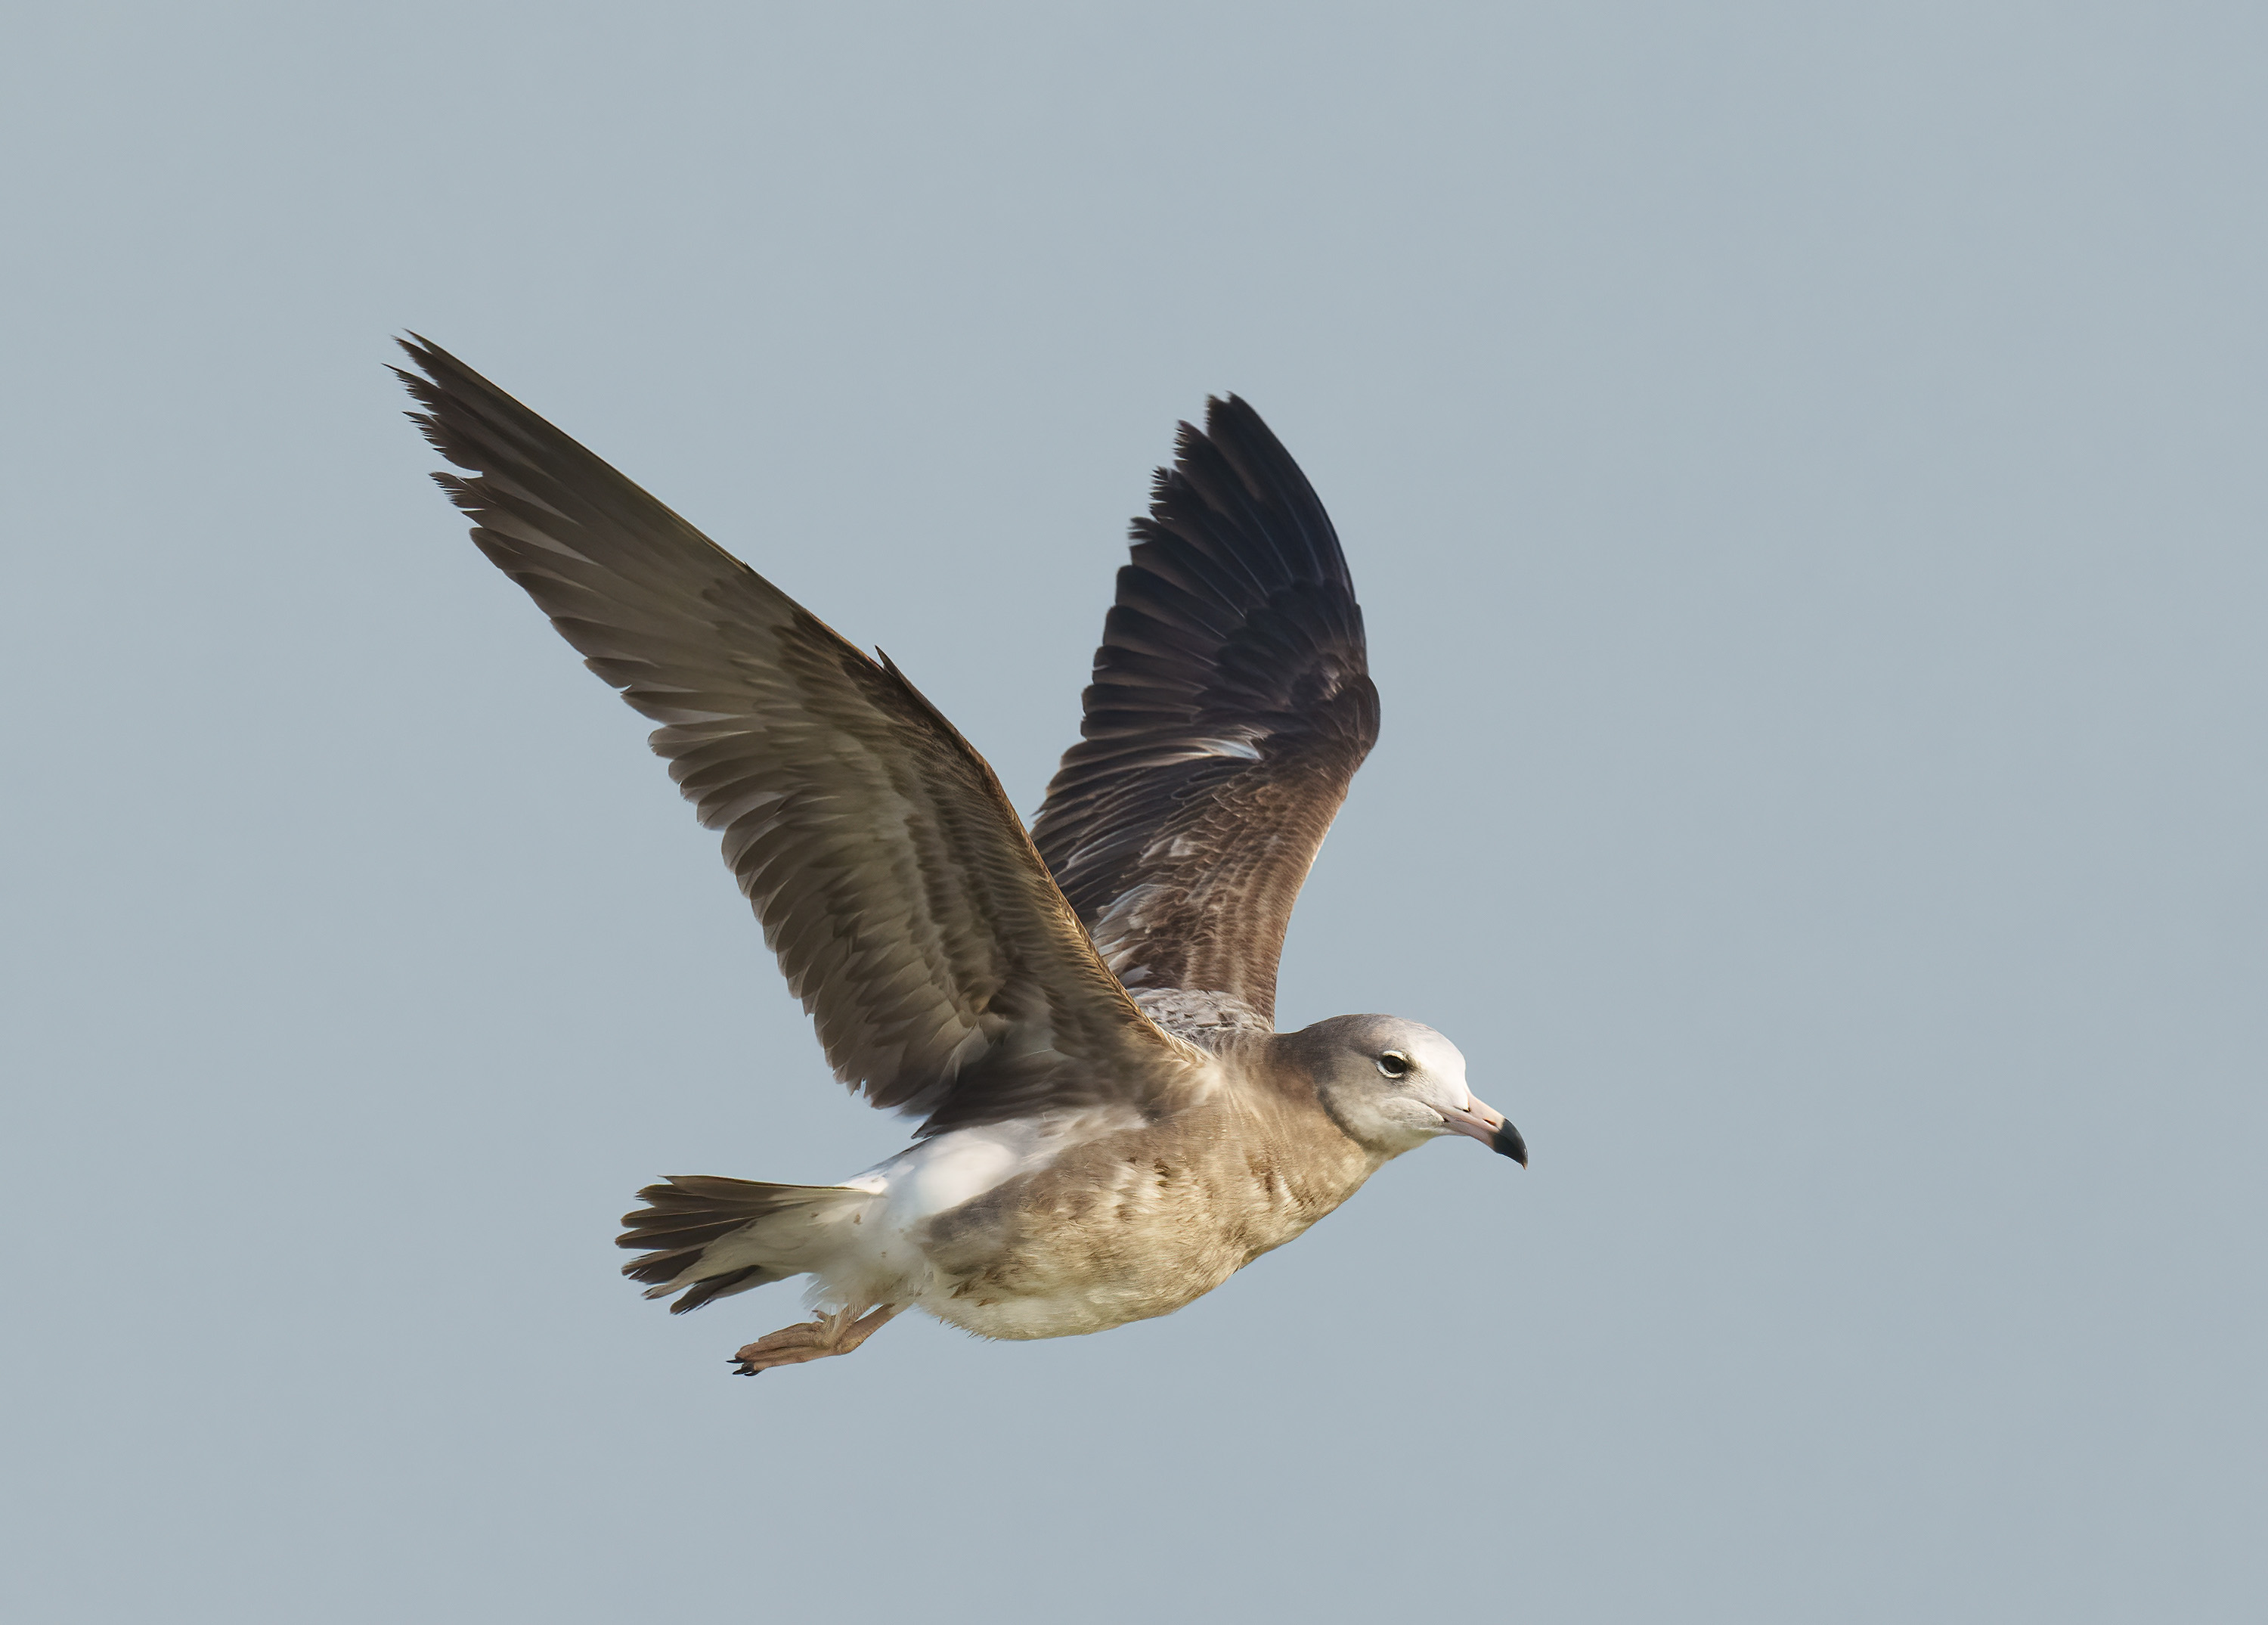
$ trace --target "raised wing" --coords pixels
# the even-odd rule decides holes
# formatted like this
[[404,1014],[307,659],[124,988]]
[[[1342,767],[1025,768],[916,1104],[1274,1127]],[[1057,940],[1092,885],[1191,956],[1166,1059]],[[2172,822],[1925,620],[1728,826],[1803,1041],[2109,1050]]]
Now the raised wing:
[[1250,406],[1234,396],[1209,402],[1204,432],[1181,425],[1174,466],[1158,473],[1150,516],[1134,521],[1131,561],[1123,568],[1084,702],[1083,741],[1066,753],[1033,830],[1035,841],[1112,970],[1136,994],[1171,988],[1226,996],[1272,1023],[1278,959],[1298,890],[1378,727],[1377,693],[1367,675],[1362,616],[1331,521],[1298,466]]
[[873,661],[599,458],[445,352],[423,341],[403,346],[425,375],[400,374],[425,411],[410,414],[447,460],[471,476],[435,477],[475,522],[472,536],[633,708],[662,725],[650,739],[706,826],[722,831],[724,852],[839,1077],[880,1105],[926,1115],[923,1134],[1057,1107],[1115,1103],[1164,1110],[1193,1076],[1197,1054],[1150,1023],[1101,963],[983,760],[891,665]]

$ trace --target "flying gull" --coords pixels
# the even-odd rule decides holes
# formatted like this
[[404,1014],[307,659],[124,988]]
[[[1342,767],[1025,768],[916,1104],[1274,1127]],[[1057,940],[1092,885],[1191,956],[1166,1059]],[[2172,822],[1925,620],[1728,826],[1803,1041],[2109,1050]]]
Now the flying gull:
[[659,725],[650,741],[722,849],[841,1082],[920,1123],[911,1148],[841,1185],[801,1186],[684,1175],[644,1189],[619,1245],[643,1253],[623,1270],[677,1311],[802,1274],[819,1318],[760,1337],[733,1357],[744,1375],[849,1351],[912,1306],[984,1338],[1035,1339],[1091,1333],[1176,1311],[1334,1210],[1387,1161],[1443,1134],[1466,1134],[1525,1164],[1519,1132],[1469,1092],[1459,1049],[1426,1025],[1381,1015],[1341,1016],[1287,1033],[1272,1025],[1277,964],[1297,891],[1378,728],[1359,609],[1335,530],[1304,475],[1255,411],[1236,396],[1209,401],[1204,430],[1184,424],[1117,580],[1081,724],[1028,835],[987,763],[886,657],[873,660],[598,457],[440,349],[419,338],[402,379],[424,410],[411,415],[458,473],[434,476],[474,523],[472,538],[633,708]]

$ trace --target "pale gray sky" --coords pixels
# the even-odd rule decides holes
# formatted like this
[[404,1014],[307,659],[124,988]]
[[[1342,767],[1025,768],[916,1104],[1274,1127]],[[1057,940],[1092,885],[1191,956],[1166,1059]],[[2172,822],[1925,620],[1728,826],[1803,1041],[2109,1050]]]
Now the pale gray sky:
[[[882,1607],[938,1621],[1452,1618],[1593,1622],[2234,1621],[2264,1615],[2263,1066],[2268,1045],[2266,17],[2243,4],[547,5],[457,4],[53,6],[6,25],[6,481],[10,1082],[4,1177],[18,1263],[5,1348],[10,1618],[51,1621],[589,1622]],[[909,1318],[852,1359],[742,1382],[724,1356],[796,1312],[784,1288],[671,1319],[618,1281],[612,1221],[662,1172],[832,1180],[896,1149],[904,1131],[836,1089],[724,870],[622,708],[466,542],[381,366],[397,329],[425,331],[590,443],[861,643],[882,645],[990,756],[1027,809],[1065,742],[1123,536],[1177,419],[1232,388],[1269,416],[1336,513],[1366,605],[1387,728],[1294,921],[1285,1017],[1385,1008],[1442,1027],[1533,1146],[1529,1173],[1460,1141],[1395,1163],[1343,1213],[1181,1315],[1091,1339],[990,1347]]]

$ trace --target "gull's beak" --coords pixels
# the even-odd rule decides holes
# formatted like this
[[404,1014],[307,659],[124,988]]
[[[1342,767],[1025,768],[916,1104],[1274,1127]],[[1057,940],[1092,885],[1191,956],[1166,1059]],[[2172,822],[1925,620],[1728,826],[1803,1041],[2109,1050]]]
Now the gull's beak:
[[1462,1111],[1451,1110],[1441,1113],[1449,1130],[1479,1140],[1498,1154],[1509,1156],[1525,1167],[1528,1161],[1525,1143],[1518,1130],[1498,1112],[1476,1098],[1470,1098],[1469,1107]]

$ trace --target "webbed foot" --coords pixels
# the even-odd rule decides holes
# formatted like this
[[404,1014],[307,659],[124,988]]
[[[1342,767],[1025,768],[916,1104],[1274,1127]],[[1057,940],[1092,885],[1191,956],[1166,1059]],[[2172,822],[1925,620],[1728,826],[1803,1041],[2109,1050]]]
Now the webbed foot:
[[755,1375],[770,1369],[851,1352],[899,1311],[899,1306],[885,1304],[855,1318],[848,1309],[818,1320],[777,1330],[741,1348],[732,1359],[737,1375]]

